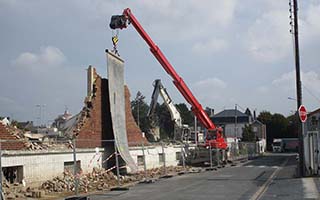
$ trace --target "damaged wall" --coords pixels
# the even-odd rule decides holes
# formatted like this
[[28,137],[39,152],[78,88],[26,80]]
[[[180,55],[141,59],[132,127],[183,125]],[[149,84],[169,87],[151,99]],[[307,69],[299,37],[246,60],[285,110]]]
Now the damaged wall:
[[[109,100],[108,80],[103,78],[97,74],[95,68],[93,71],[94,80],[93,85],[93,90],[92,97],[86,97],[85,103],[86,105],[82,111],[81,116],[75,129],[74,128],[74,133],[78,135],[77,138],[78,140],[76,144],[77,148],[86,148],[103,147],[109,143],[102,143],[100,139],[109,140],[114,139],[112,129]],[[142,140],[146,144],[148,140],[142,137],[141,131],[135,122],[131,112],[130,95],[129,89],[126,85],[124,88],[125,92],[125,106],[126,124],[127,134],[129,146],[137,145],[142,143]]]
[[1,123],[0,124],[0,139],[2,140],[6,140],[8,141],[1,142],[1,149],[4,150],[19,150],[24,148],[25,147],[23,142],[22,141],[18,141],[16,137],[9,133],[5,126]]

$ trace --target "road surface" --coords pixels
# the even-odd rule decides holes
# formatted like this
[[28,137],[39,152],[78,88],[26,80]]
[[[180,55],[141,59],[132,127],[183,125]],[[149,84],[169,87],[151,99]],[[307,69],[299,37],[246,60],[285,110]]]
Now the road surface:
[[299,199],[319,199],[319,195],[318,191],[320,186],[318,178],[295,178],[295,173],[296,163],[295,154],[269,154],[262,157],[233,167],[229,166],[215,171],[207,171],[199,173],[188,174],[167,179],[162,179],[150,184],[138,184],[127,191],[113,191],[102,194],[89,196],[91,200],[103,200],[107,199],[116,200],[146,200],[150,199],[155,200],[171,199],[192,200],[196,199],[201,200],[215,199],[219,200],[250,199],[255,200],[259,199],[263,200],[272,199],[286,200]]

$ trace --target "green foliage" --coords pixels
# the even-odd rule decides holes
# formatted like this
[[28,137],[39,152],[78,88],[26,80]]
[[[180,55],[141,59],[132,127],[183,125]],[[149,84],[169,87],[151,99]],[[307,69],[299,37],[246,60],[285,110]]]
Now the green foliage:
[[296,115],[291,115],[287,117],[288,121],[288,128],[287,130],[289,136],[290,134],[290,137],[297,138],[298,138],[298,129],[299,117]]
[[270,130],[276,138],[283,138],[288,137],[288,130],[287,132],[288,125],[288,121],[286,117],[285,117],[281,114],[276,113],[272,116],[271,121],[271,125]]
[[150,128],[150,124],[148,118],[147,119],[147,114],[149,107],[147,103],[145,102],[145,98],[139,90],[134,100],[132,101],[131,102],[131,108],[133,116],[137,124],[143,132],[147,132]]
[[194,121],[194,117],[192,111],[190,111],[185,103],[180,103],[175,105],[180,113],[182,119],[182,123],[184,124],[188,124],[189,126],[193,125]]
[[263,111],[261,112],[260,113],[258,117],[257,117],[259,121],[263,123],[264,124],[268,125],[268,124],[270,125],[272,118],[272,114],[268,111]]
[[253,131],[252,130],[252,126],[250,125],[245,125],[245,127],[243,129],[242,141],[248,142],[252,142],[256,141],[255,135]]
[[273,114],[267,111],[264,111],[259,114],[258,119],[260,121],[266,125],[267,139],[267,144],[270,149],[272,142],[274,138],[288,138],[297,137],[297,117],[294,115],[287,117],[287,118],[281,114],[277,113]]
[[165,104],[164,103],[159,106],[158,116],[159,116],[160,131],[160,135],[161,139],[173,138],[174,128],[174,122],[172,121],[170,113],[167,108]]

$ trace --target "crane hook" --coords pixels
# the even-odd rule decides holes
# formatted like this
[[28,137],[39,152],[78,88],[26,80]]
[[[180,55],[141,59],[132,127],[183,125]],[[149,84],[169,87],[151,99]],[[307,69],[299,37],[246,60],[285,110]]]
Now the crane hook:
[[116,34],[113,35],[111,39],[113,44],[113,52],[119,56],[120,56],[117,49],[117,45],[119,40],[118,33],[119,35],[119,31],[117,29]]

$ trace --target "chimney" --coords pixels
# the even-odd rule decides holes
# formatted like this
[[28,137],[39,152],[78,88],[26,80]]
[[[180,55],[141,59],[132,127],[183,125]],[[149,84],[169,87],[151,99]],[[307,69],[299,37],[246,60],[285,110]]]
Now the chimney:
[[87,70],[87,96],[90,100],[91,99],[93,92],[94,75],[94,69],[90,64]]
[[256,119],[256,111],[255,109],[253,114],[254,116],[253,117],[255,121]]

